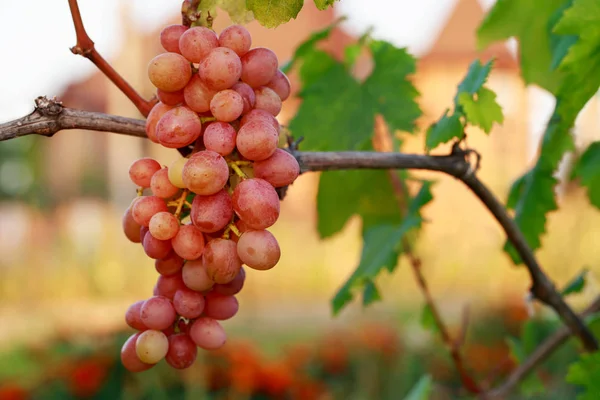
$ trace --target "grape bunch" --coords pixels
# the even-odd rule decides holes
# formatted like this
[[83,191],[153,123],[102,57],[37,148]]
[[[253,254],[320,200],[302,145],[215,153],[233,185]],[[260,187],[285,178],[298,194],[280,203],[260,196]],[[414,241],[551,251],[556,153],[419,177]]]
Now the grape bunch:
[[158,101],[146,119],[146,131],[149,139],[168,148],[191,150],[191,154],[166,167],[150,157],[134,161],[129,170],[130,178],[138,188],[138,194],[123,216],[123,230],[129,240],[142,245],[147,256],[155,260],[155,267],[159,275],[152,297],[135,303],[127,310],[125,318],[128,325],[138,331],[124,343],[121,353],[122,362],[127,369],[134,372],[147,370],[164,358],[173,368],[184,369],[194,364],[198,347],[207,350],[219,349],[226,341],[226,334],[219,321],[230,319],[238,312],[239,304],[235,296],[243,287],[246,273],[243,265],[255,270],[269,270],[279,262],[280,250],[277,240],[267,229],[277,221],[280,211],[280,201],[276,189],[290,185],[299,175],[300,169],[297,160],[284,148],[285,142],[276,118],[290,93],[290,81],[279,69],[276,55],[267,48],[251,48],[251,35],[242,25],[232,25],[218,35],[209,28],[172,25],[163,29],[159,40],[166,51],[150,61],[147,74],[157,89]]

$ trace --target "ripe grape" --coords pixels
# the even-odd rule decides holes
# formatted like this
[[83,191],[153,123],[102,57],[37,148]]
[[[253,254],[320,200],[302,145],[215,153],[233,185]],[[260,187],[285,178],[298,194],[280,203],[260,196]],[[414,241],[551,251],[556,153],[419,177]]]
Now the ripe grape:
[[153,259],[161,259],[167,256],[172,250],[172,245],[170,240],[161,240],[156,238],[150,233],[146,233],[142,242],[144,250],[147,256]]
[[137,160],[130,166],[129,171],[129,176],[132,182],[136,185],[143,188],[149,188],[151,184],[151,178],[157,171],[161,169],[160,164],[155,160],[151,158],[142,158]]
[[184,318],[193,319],[198,318],[203,312],[205,304],[205,299],[201,292],[185,288],[177,291],[174,296],[173,302],[176,312]]
[[165,258],[159,259],[155,261],[155,268],[157,272],[161,275],[167,276],[172,275],[178,272],[182,269],[184,262],[183,258],[182,258],[173,251],[171,251]]
[[186,262],[182,270],[182,277],[186,286],[190,289],[200,292],[208,290],[214,285],[214,281],[209,277],[205,266],[201,260],[194,261],[190,261]]
[[132,204],[126,210],[123,216],[122,223],[122,228],[125,235],[131,242],[136,243],[140,243],[142,238],[140,235],[140,230],[141,226],[133,219],[132,212]]
[[268,84],[276,75],[278,68],[278,62],[277,57],[274,52],[266,48],[259,47],[251,50],[241,57],[242,69],[241,80],[254,88]]
[[239,272],[242,262],[237,253],[237,244],[231,240],[219,238],[207,242],[202,259],[208,275],[215,283],[224,284],[232,281]]
[[215,94],[210,103],[210,111],[217,120],[225,122],[231,122],[237,119],[242,113],[244,106],[243,100],[241,95],[235,91],[230,89],[226,89],[218,92]]
[[161,103],[172,106],[176,106],[184,102],[184,98],[183,89],[173,92],[167,92],[157,89],[157,97]]
[[278,133],[272,126],[265,122],[261,121],[251,121],[244,124],[239,130],[236,139],[236,145],[239,152],[242,156],[250,160],[256,161],[266,159],[272,155],[277,148],[278,142]]
[[156,364],[165,357],[168,351],[169,342],[166,335],[158,330],[148,330],[141,333],[137,338],[135,348],[137,355],[142,362],[149,364]]
[[232,25],[222,30],[219,36],[219,45],[222,47],[226,47],[232,49],[238,56],[242,56],[248,52],[251,46],[251,36],[247,29],[240,25]]
[[208,196],[204,196],[196,195],[193,201],[190,216],[193,224],[200,230],[207,233],[213,233],[225,228],[230,221],[233,215],[233,210],[231,198],[227,191],[223,189],[215,194]]
[[230,295],[234,295],[240,292],[244,285],[245,279],[245,271],[243,267],[242,267],[234,279],[228,283],[224,284],[215,284],[212,289],[214,293],[216,293],[227,296]]
[[141,316],[141,320],[147,328],[155,330],[161,330],[165,329],[174,323],[176,318],[176,313],[172,303],[168,298],[159,295],[151,297],[145,301],[141,308],[140,314]]
[[156,126],[158,122],[167,111],[171,110],[174,106],[167,105],[159,101],[158,103],[154,105],[147,118],[145,126],[146,133],[149,139],[154,143],[158,143],[158,140],[156,136]]
[[176,273],[168,276],[160,275],[156,282],[157,294],[158,296],[162,296],[172,300],[176,292],[186,287],[183,281],[181,273]]
[[281,70],[277,70],[275,77],[267,84],[265,86],[275,91],[281,100],[284,101],[288,98],[291,92],[291,86],[290,82],[288,78]]
[[136,352],[136,344],[137,340],[141,333],[137,333],[130,336],[127,340],[123,345],[121,351],[121,361],[124,367],[131,372],[141,372],[152,368],[155,364],[148,364],[141,361]]
[[246,225],[249,228],[257,230],[265,229],[274,224],[278,218],[280,210],[280,205],[277,193],[273,187],[265,180],[255,178],[242,181],[235,189],[232,198],[233,206],[235,212]]
[[204,249],[205,241],[202,232],[196,227],[192,225],[182,225],[177,234],[171,241],[174,251],[181,257],[186,260],[194,260],[200,257]]
[[150,185],[153,194],[158,197],[166,199],[175,196],[179,192],[179,188],[175,186],[170,182],[168,168],[165,167],[155,173],[152,177]]
[[198,74],[201,80],[204,81],[209,88],[216,91],[227,89],[237,83],[242,73],[242,64],[238,55],[231,49],[223,47],[217,47],[211,51],[200,63],[198,69]]
[[255,90],[256,100],[255,108],[264,110],[275,116],[279,114],[282,108],[282,102],[278,94],[273,90],[265,86],[261,86]]
[[139,331],[143,331],[148,329],[141,319],[141,308],[145,302],[142,300],[137,302],[136,302],[130,306],[126,312],[125,316],[125,320],[128,326]]
[[229,178],[229,168],[226,161],[222,156],[215,152],[206,150],[196,153],[188,160],[183,169],[183,181],[187,188],[193,192],[200,195],[209,195],[214,194],[223,189]]
[[188,84],[184,89],[184,98],[187,106],[194,111],[199,113],[210,111],[210,103],[213,97],[218,92],[211,89],[202,81],[198,75],[194,75]]
[[165,113],[159,121],[156,128],[156,135],[159,143],[168,148],[177,148],[186,146],[193,143],[200,135],[202,130],[202,126],[200,118],[195,112],[188,108],[183,106],[179,106]]
[[242,114],[246,114],[250,112],[254,108],[256,100],[256,96],[253,89],[247,84],[242,82],[238,82],[230,88],[235,91],[242,96],[243,103],[243,107]]
[[251,268],[258,270],[267,270],[273,268],[279,260],[281,255],[279,245],[275,237],[269,231],[263,230],[251,230],[242,234],[237,243],[237,253],[244,264]]
[[300,172],[300,168],[296,158],[286,151],[282,149],[276,149],[272,156],[264,160],[254,162],[254,177],[265,180],[275,187],[281,187],[289,185],[295,181]]
[[183,181],[183,169],[188,160],[187,158],[180,158],[171,164],[168,170],[168,176],[169,180],[175,187],[180,188],[184,188],[186,187]]
[[259,121],[264,122],[271,125],[277,132],[279,134],[281,127],[275,117],[267,111],[258,109],[253,109],[241,119],[241,126],[242,126],[252,121]]
[[203,137],[203,142],[207,150],[213,151],[224,157],[232,153],[235,147],[236,141],[236,131],[230,124],[223,122],[211,122],[206,128]]
[[160,33],[160,42],[163,48],[168,52],[172,52],[181,54],[179,46],[179,41],[181,36],[188,28],[183,25],[170,25],[162,29]]
[[189,331],[189,335],[193,341],[197,346],[207,350],[215,350],[223,346],[226,342],[226,334],[223,328],[219,322],[211,318],[202,317],[194,321]]
[[173,238],[177,233],[179,229],[179,221],[174,215],[169,212],[159,212],[150,218],[149,229],[151,235],[157,239],[164,240],[168,240]]
[[232,318],[239,311],[239,303],[235,296],[229,295],[223,295],[211,292],[206,297],[205,302],[205,306],[203,314],[204,316],[218,320],[226,320]]
[[205,27],[193,27],[184,32],[179,39],[179,48],[182,54],[189,62],[198,63],[209,54],[209,52],[219,45],[218,39],[215,33],[211,30]]
[[148,227],[150,220],[154,214],[163,211],[168,211],[167,205],[164,200],[158,197],[154,196],[145,196],[136,201],[132,208],[132,216],[135,221],[140,225],[144,227]]
[[161,53],[151,60],[148,66],[148,75],[151,82],[157,88],[167,92],[174,92],[183,89],[187,84],[192,76],[192,72],[190,64],[182,55],[175,53]]
[[184,369],[190,367],[195,362],[197,354],[197,347],[188,334],[184,333],[179,333],[177,334],[173,334],[168,337],[168,350],[165,359],[168,364],[174,368],[179,369]]

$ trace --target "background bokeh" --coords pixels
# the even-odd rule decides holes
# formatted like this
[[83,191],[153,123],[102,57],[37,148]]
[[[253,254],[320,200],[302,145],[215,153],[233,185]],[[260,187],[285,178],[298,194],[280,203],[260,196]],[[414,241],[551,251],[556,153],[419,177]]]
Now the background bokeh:
[[[99,346],[114,357],[115,334],[126,331],[123,315],[129,303],[150,296],[157,274],[141,247],[128,243],[121,231],[121,215],[136,193],[126,170],[134,159],[148,155],[167,165],[179,155],[143,139],[74,130],[59,133],[52,138],[26,137],[0,144],[0,354],[0,384],[10,381],[32,387],[54,375],[39,365],[53,369],[58,361],[46,354],[57,342],[65,347],[79,343],[88,350]],[[343,14],[349,17],[324,45],[339,56],[344,46],[371,26],[374,36],[409,48],[419,59],[415,81],[424,115],[419,122],[419,133],[407,141],[407,151],[423,152],[423,130],[450,105],[457,86],[474,57],[497,59],[489,82],[505,112],[505,125],[495,128],[489,137],[477,130],[468,131],[468,144],[483,154],[481,177],[502,200],[513,180],[526,170],[536,155],[539,138],[553,107],[553,98],[538,88],[524,88],[513,42],[477,52],[474,32],[493,1],[462,0],[378,1],[342,0],[332,10],[319,12],[309,0],[297,19],[272,31],[250,22],[254,46],[266,46],[277,52],[281,65],[290,59],[296,45]],[[364,310],[356,303],[333,318],[329,301],[356,266],[360,252],[360,220],[352,220],[341,234],[323,241],[317,236],[315,201],[318,174],[305,174],[291,187],[282,206],[281,218],[272,230],[280,242],[283,255],[277,267],[267,272],[251,271],[240,297],[240,313],[225,325],[233,341],[246,340],[271,357],[277,358],[290,343],[303,343],[314,349],[331,338],[382,337],[416,353],[429,352],[441,360],[437,375],[454,376],[434,336],[421,327],[420,316],[423,301],[404,259],[393,276],[383,275],[378,282],[385,300]],[[527,272],[513,266],[501,250],[505,235],[477,199],[452,178],[431,174],[420,174],[439,181],[434,188],[435,201],[425,209],[426,224],[416,251],[422,259],[424,271],[445,318],[457,327],[464,306],[470,306],[472,326],[488,325],[478,337],[469,366],[481,372],[503,363],[509,353],[501,336],[509,331],[516,335],[527,314],[524,298],[528,287]],[[139,118],[136,108],[87,61],[68,52],[75,41],[67,1],[0,2],[0,52],[9,61],[0,63],[0,122],[30,113],[37,95],[57,96],[66,106]],[[147,98],[154,94],[146,73],[146,62],[161,51],[157,35],[165,24],[177,23],[180,1],[81,0],[80,6],[86,27],[98,49],[127,80]],[[568,180],[571,157],[566,157],[559,172],[562,181],[558,188],[560,211],[551,214],[539,259],[550,276],[561,286],[585,266],[591,270],[586,290],[571,300],[581,306],[598,292],[596,277],[600,263],[600,213],[589,205],[582,190]],[[578,149],[599,138],[600,104],[594,97],[581,114],[574,132]],[[285,125],[293,116],[299,101],[291,98],[278,118]],[[230,23],[225,13],[218,14],[215,27],[218,32]],[[418,373],[407,373],[401,391],[417,381]],[[22,349],[37,350],[35,358]],[[359,63],[357,74],[367,67]]]

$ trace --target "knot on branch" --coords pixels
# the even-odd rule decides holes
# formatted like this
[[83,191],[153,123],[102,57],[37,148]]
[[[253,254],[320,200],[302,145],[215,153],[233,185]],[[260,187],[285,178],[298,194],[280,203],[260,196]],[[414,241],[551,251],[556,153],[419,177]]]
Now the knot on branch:
[[45,96],[41,96],[35,99],[36,112],[37,111],[45,116],[57,116],[62,112],[64,108],[61,102],[55,98],[49,99]]
[[200,20],[201,14],[198,10],[201,0],[185,0],[182,4],[181,10],[182,20],[182,25],[189,27],[196,21]]
[[461,144],[465,141],[462,139],[453,144],[451,151],[450,156],[456,157],[460,157],[468,166],[465,172],[461,178],[465,178],[469,176],[473,175],[480,169],[481,163],[481,154],[477,150],[469,148],[461,148]]

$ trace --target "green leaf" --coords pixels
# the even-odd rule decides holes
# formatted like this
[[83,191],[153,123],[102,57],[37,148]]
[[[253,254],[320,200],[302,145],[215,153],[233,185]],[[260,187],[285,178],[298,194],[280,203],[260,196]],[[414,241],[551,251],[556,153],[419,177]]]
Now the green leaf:
[[338,0],[314,0],[315,5],[316,5],[319,10],[324,10],[329,7],[334,5],[335,1],[340,1]]
[[573,293],[580,293],[584,288],[586,284],[586,276],[589,271],[588,269],[584,269],[574,278],[569,282],[561,292],[563,297]]
[[[319,31],[314,32],[310,37],[297,47],[292,58],[286,65],[281,68],[284,73],[289,73],[296,63],[301,61],[308,55],[318,50],[315,47],[319,42],[328,38],[333,30],[343,19],[338,19],[329,25],[325,28]],[[304,86],[307,83],[303,82]]]
[[488,61],[486,64],[482,64],[478,59],[471,63],[471,64],[465,77],[458,86],[458,90],[454,100],[455,104],[458,104],[458,98],[462,93],[466,93],[473,95],[482,89],[491,71],[493,64],[493,60]]
[[567,382],[584,387],[585,392],[577,396],[577,400],[597,400],[600,392],[600,352],[596,352],[591,354],[582,354],[578,361],[570,365],[566,378]]
[[430,126],[426,134],[426,149],[432,149],[436,147],[440,144],[445,143],[453,139],[462,137],[464,133],[464,127],[458,114],[448,115],[449,110],[446,110],[443,116],[435,123]]
[[364,285],[363,294],[363,306],[367,306],[373,303],[382,299],[380,294],[376,286],[372,280],[367,280]]
[[459,102],[466,116],[468,122],[474,125],[477,125],[487,133],[490,133],[493,123],[496,122],[501,124],[503,121],[503,115],[501,107],[496,103],[496,94],[492,91],[482,87],[477,93],[477,95],[475,99],[467,93],[461,93],[459,97]]
[[600,209],[600,141],[596,141],[589,146],[576,163],[573,173],[575,177],[580,179],[582,185],[586,187],[590,201],[594,206]]
[[428,400],[431,394],[433,387],[433,381],[430,375],[423,375],[419,380],[413,387],[403,400]]
[[433,333],[438,333],[438,328],[434,317],[433,312],[429,304],[425,304],[423,308],[421,313],[421,317],[420,321],[421,325],[424,329]]
[[[527,321],[523,327],[520,339],[510,336],[506,339],[512,356],[517,363],[522,363],[536,348],[539,342],[543,339],[538,328],[533,321]],[[537,393],[542,393],[545,389],[543,382],[535,374],[531,374],[524,379],[519,385],[519,389],[524,395],[529,396],[533,395]]]
[[303,0],[246,0],[246,5],[247,9],[253,12],[256,20],[262,25],[268,28],[273,28],[289,21],[297,16],[303,5]]
[[[578,39],[577,35],[561,35],[551,32],[550,37],[550,47],[552,55],[551,69],[556,70],[566,55],[569,49]],[[572,6],[574,0],[568,0],[563,3],[563,5],[558,8],[550,18],[549,25],[553,29],[559,20],[562,18],[564,11]]]

